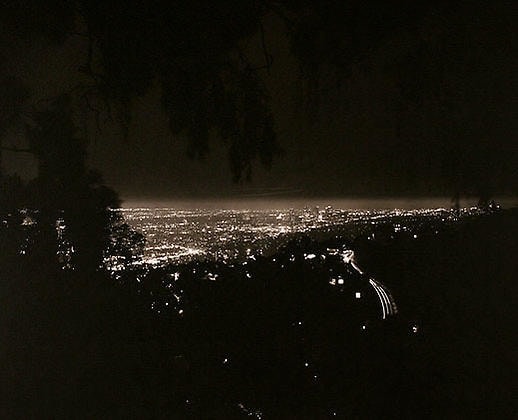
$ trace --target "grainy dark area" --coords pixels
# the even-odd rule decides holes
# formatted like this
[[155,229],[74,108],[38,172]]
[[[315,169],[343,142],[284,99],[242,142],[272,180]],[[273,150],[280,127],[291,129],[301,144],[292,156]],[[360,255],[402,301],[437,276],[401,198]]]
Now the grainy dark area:
[[435,418],[512,418],[517,416],[516,300],[518,216],[517,78],[518,12],[516,0],[210,0],[10,0],[0,2],[0,418],[7,418]]
[[239,404],[262,413],[263,418],[300,418],[331,417],[334,411],[341,417],[415,416],[432,417],[512,417],[516,407],[512,390],[516,386],[514,349],[516,309],[509,297],[516,293],[517,211],[508,211],[480,217],[452,227],[435,236],[416,240],[402,237],[378,242],[359,237],[356,243],[360,262],[390,287],[399,307],[398,315],[386,321],[380,321],[374,303],[360,306],[328,287],[328,272],[301,259],[283,270],[280,264],[308,249],[316,252],[338,244],[296,240],[277,254],[275,264],[270,258],[247,267],[253,276],[245,281],[237,268],[196,265],[200,272],[205,268],[221,274],[217,282],[190,275],[190,266],[177,268],[182,274],[178,287],[185,290],[184,316],[174,311],[150,312],[146,303],[168,293],[161,283],[166,271],[157,270],[144,275],[139,295],[99,273],[65,273],[61,270],[43,270],[36,260],[17,257],[1,260],[5,276],[2,285],[2,410],[5,416],[109,417],[126,416],[233,417],[246,416]]

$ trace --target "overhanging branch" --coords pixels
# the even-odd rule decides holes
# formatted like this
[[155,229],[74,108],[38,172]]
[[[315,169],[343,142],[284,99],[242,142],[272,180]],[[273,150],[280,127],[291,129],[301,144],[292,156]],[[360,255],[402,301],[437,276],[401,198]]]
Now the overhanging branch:
[[28,153],[33,154],[35,153],[34,150],[27,148],[20,148],[8,146],[0,146],[0,150],[5,151],[13,152],[18,153]]

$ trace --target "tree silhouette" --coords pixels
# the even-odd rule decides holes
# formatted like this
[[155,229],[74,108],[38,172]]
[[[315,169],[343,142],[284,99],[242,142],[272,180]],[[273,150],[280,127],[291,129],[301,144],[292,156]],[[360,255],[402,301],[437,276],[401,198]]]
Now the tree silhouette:
[[[27,185],[15,176],[2,175],[0,196],[0,275],[2,283],[0,336],[5,345],[4,359],[0,365],[2,390],[11,389],[0,397],[3,415],[26,417],[50,409],[55,415],[88,411],[82,404],[95,403],[109,407],[122,395],[129,395],[141,384],[127,373],[140,362],[136,351],[137,335],[146,323],[146,312],[128,291],[116,283],[103,263],[130,264],[143,244],[143,237],[125,224],[121,214],[112,208],[120,206],[117,194],[103,184],[101,176],[86,167],[86,142],[79,135],[73,119],[74,111],[73,102],[69,96],[59,96],[43,110],[32,113],[27,130],[29,144],[25,152],[33,154],[38,162],[38,176]],[[123,389],[115,398],[102,388],[107,385]],[[70,379],[81,386],[80,392],[68,386]],[[28,396],[22,404],[23,395]]]
[[32,235],[32,250],[41,253],[41,258],[53,263],[57,252],[59,263],[63,266],[89,270],[97,268],[103,264],[103,258],[119,256],[125,260],[131,260],[133,254],[142,247],[143,238],[127,226],[116,209],[120,206],[120,201],[115,191],[105,186],[100,174],[88,169],[86,163],[86,140],[80,137],[74,119],[73,100],[65,95],[54,99],[44,110],[33,113],[27,132],[29,147],[23,151],[34,154],[38,165],[38,176],[26,186],[16,177],[3,176],[2,203],[2,214],[11,213],[11,228],[20,224],[20,209],[26,208],[31,212],[30,217],[34,224]]
[[202,157],[206,152],[210,134],[214,130],[227,144],[231,166],[235,179],[249,175],[252,161],[258,159],[267,166],[280,150],[273,128],[273,121],[267,104],[268,99],[256,69],[251,66],[241,53],[239,43],[259,30],[266,8],[264,4],[254,1],[181,2],[157,1],[150,5],[137,1],[111,1],[99,3],[86,1],[70,2],[56,1],[42,5],[34,0],[7,4],[2,23],[12,32],[25,37],[39,37],[43,35],[59,43],[72,34],[88,39],[88,52],[79,69],[90,78],[93,84],[76,92],[84,99],[90,109],[93,101],[104,104],[106,112],[117,118],[126,134],[131,117],[131,103],[133,98],[146,92],[154,80],[158,80],[162,90],[162,107],[168,115],[173,133],[184,132],[189,140],[189,152],[192,157]]
[[[145,93],[155,80],[161,86],[163,110],[168,114],[172,133],[185,133],[189,142],[189,155],[200,158],[206,154],[211,133],[215,133],[225,142],[234,179],[250,176],[253,161],[258,160],[266,166],[281,152],[274,129],[274,120],[269,109],[268,96],[262,82],[261,71],[272,68],[272,57],[264,40],[264,22],[275,17],[283,21],[292,45],[292,51],[300,61],[303,76],[307,82],[306,93],[312,114],[318,114],[319,80],[320,68],[333,67],[346,75],[351,63],[359,61],[388,38],[396,35],[409,25],[418,26],[420,20],[433,8],[426,2],[376,2],[375,6],[359,1],[294,2],[290,1],[225,0],[184,2],[156,1],[149,5],[139,1],[124,1],[113,0],[100,3],[85,1],[70,2],[56,1],[43,5],[34,1],[13,2],[7,7],[3,23],[14,32],[26,37],[44,36],[60,43],[68,36],[81,36],[88,40],[87,54],[79,69],[92,80],[93,86],[79,90],[90,109],[93,102],[104,104],[105,111],[117,117],[126,134],[131,117],[131,103],[134,98]],[[264,64],[253,64],[244,51],[243,42],[254,36],[261,38]]]
[[[152,84],[160,86],[162,107],[168,116],[172,133],[183,133],[189,140],[189,156],[197,158],[206,155],[210,137],[220,137],[226,145],[234,180],[250,177],[253,162],[257,160],[268,166],[281,151],[261,71],[272,69],[273,59],[264,40],[265,21],[280,19],[289,38],[292,52],[299,60],[308,109],[313,119],[326,95],[321,88],[322,76],[331,70],[336,75],[337,89],[350,74],[352,65],[363,62],[395,43],[402,46],[384,66],[396,81],[399,91],[396,132],[400,135],[390,150],[403,151],[417,144],[426,152],[404,162],[403,172],[410,178],[435,178],[441,186],[486,196],[512,178],[512,167],[502,167],[499,161],[510,153],[501,154],[502,145],[492,148],[486,144],[508,136],[500,126],[502,116],[491,107],[483,108],[500,100],[505,81],[492,78],[492,66],[504,67],[503,39],[510,39],[509,54],[513,52],[513,30],[502,17],[510,11],[508,2],[499,1],[490,6],[481,2],[463,2],[457,3],[397,0],[366,2],[357,0],[293,1],[228,0],[183,2],[155,1],[149,4],[137,0],[94,2],[83,0],[42,2],[27,0],[6,3],[0,19],[7,32],[30,39],[44,37],[58,43],[72,37],[84,39],[87,44],[84,60],[77,67],[91,82],[74,90],[86,108],[97,116],[104,112],[118,119],[126,135],[131,120],[133,99],[147,92]],[[264,64],[248,58],[243,45],[253,37],[260,40],[255,56],[264,57]],[[428,121],[429,132],[413,131],[416,119]]]

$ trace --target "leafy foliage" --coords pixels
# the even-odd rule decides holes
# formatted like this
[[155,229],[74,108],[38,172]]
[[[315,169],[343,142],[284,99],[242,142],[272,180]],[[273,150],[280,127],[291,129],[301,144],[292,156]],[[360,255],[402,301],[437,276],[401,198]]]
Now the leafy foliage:
[[[35,113],[27,130],[30,150],[37,159],[39,167],[38,176],[27,185],[23,184],[19,178],[5,176],[2,180],[4,188],[0,191],[0,216],[4,218],[9,231],[17,231],[22,236],[7,245],[16,253],[24,240],[29,246],[23,246],[24,252],[39,254],[44,264],[61,263],[71,267],[91,270],[100,267],[106,252],[117,253],[127,259],[131,257],[132,249],[138,249],[137,244],[143,242],[142,236],[131,230],[123,221],[121,216],[116,210],[121,204],[116,192],[105,186],[101,176],[97,173],[88,169],[86,163],[86,150],[87,142],[79,136],[73,118],[74,110],[71,98],[67,96],[60,96],[43,111]],[[20,227],[23,217],[20,211],[26,212],[34,227],[30,229]]]
[[[511,68],[504,60],[515,52],[515,30],[504,16],[513,9],[510,2],[469,1],[456,3],[400,0],[387,1],[333,0],[315,1],[269,0],[199,0],[188,2],[157,0],[152,2],[111,0],[102,2],[80,0],[73,2],[9,1],[0,20],[9,33],[27,37],[45,37],[55,42],[62,42],[70,36],[79,36],[88,41],[87,54],[79,69],[95,83],[86,95],[97,95],[107,111],[118,118],[126,135],[132,116],[132,101],[156,83],[161,87],[161,106],[168,117],[172,133],[187,136],[189,156],[200,159],[207,154],[211,137],[219,137],[225,142],[234,179],[249,178],[255,160],[268,166],[282,151],[277,139],[268,96],[262,80],[261,70],[273,64],[267,50],[265,66],[253,67],[243,52],[245,42],[263,35],[263,23],[275,18],[283,21],[293,54],[299,59],[308,114],[314,118],[325,95],[322,88],[322,78],[329,70],[336,75],[337,90],[357,63],[366,64],[382,50],[388,59],[381,64],[397,86],[397,138],[390,152],[397,156],[400,151],[416,146],[425,156],[405,162],[403,173],[409,178],[436,177],[453,190],[486,195],[507,179],[513,168],[499,166],[499,160],[510,152],[502,147],[491,147],[491,139],[508,138],[500,113],[492,104],[505,99],[500,92],[506,89],[507,80],[493,76],[492,67]],[[433,127],[427,133],[416,130],[416,120]],[[517,87],[509,80],[511,90]]]

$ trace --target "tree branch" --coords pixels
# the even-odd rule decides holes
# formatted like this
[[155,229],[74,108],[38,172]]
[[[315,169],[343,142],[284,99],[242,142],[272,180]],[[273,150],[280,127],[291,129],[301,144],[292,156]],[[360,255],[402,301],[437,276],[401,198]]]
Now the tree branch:
[[261,41],[263,52],[265,59],[265,67],[269,75],[270,71],[270,70],[273,63],[273,57],[268,51],[265,38],[265,34],[264,27],[262,23],[259,23],[260,32],[261,36]]
[[289,31],[293,31],[295,24],[292,19],[291,20],[282,8],[282,5],[278,3],[280,2],[270,1],[265,1],[267,0],[263,1],[263,2],[267,10],[269,10],[272,12],[283,21],[286,27]]
[[27,153],[34,154],[35,152],[34,150],[27,148],[20,148],[8,146],[0,146],[0,150],[5,151],[20,153]]

